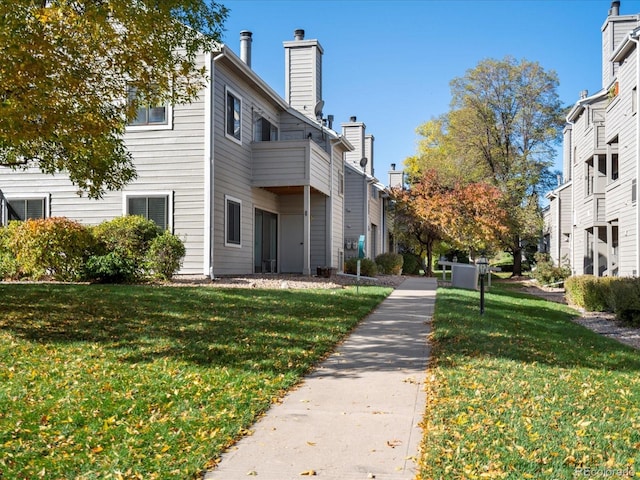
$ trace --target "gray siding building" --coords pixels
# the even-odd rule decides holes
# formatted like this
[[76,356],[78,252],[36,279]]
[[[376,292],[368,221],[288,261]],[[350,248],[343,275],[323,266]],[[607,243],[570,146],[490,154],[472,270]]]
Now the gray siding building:
[[637,200],[637,181],[640,171],[640,117],[638,113],[640,72],[640,15],[620,15],[620,1],[613,1],[602,29],[602,85],[596,93],[591,95],[584,91],[567,116],[567,125],[564,132],[563,165],[563,178],[560,186],[548,194],[550,207],[547,219],[550,253],[557,264],[568,260],[574,274],[591,274],[597,276],[637,276],[640,271],[640,205]]
[[295,31],[295,40],[284,43],[286,58],[286,99],[282,98],[251,69],[251,32],[241,32],[241,58],[224,45],[214,52],[203,53],[199,60],[211,80],[195,101],[187,105],[163,106],[147,109],[125,133],[126,144],[133,156],[138,178],[121,191],[107,192],[101,200],[84,198],[64,175],[45,175],[36,170],[22,171],[0,170],[0,220],[4,224],[12,217],[25,218],[63,216],[91,225],[125,214],[142,214],[181,237],[185,243],[187,253],[181,273],[208,276],[265,272],[291,272],[309,274],[318,266],[329,266],[341,271],[344,254],[343,220],[344,204],[344,154],[354,149],[348,140],[327,126],[322,114],[322,48],[317,40],[304,40],[304,31]]

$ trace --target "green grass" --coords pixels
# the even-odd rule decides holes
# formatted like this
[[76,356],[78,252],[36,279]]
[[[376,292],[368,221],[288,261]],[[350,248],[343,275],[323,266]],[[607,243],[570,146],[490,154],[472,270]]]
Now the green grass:
[[434,344],[427,388],[428,392],[423,455],[421,459],[421,479],[531,478],[556,480],[593,477],[626,478],[628,474],[640,476],[640,352],[587,330],[569,320],[577,313],[568,307],[525,295],[495,282],[487,296],[485,316],[479,316],[479,292],[447,288],[438,289],[432,335]]
[[360,296],[352,289],[335,291],[241,290],[137,286],[60,285],[0,285],[0,479],[85,479],[110,478],[179,479],[196,478],[215,462],[220,453],[249,428],[254,420],[293,385],[390,292],[390,288],[360,287]]

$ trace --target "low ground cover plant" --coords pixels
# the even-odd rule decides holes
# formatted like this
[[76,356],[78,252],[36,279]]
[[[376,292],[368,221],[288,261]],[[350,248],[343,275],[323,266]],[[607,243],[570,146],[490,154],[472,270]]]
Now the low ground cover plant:
[[51,284],[6,284],[0,284],[0,472],[3,479],[67,478],[80,479],[109,478],[179,480],[201,478],[202,470],[212,467],[219,454],[250,427],[251,423],[327,353],[390,292],[390,288],[366,287],[332,290],[301,290],[217,289],[205,287]]
[[427,386],[427,407],[424,424],[425,432],[419,479],[572,479],[586,471],[613,472],[610,478],[626,478],[634,475],[640,464],[640,375],[640,352],[597,334],[571,321],[576,312],[565,306],[505,289],[496,281],[487,294],[485,315],[478,315],[478,292],[449,288],[438,288],[432,334],[433,348]]

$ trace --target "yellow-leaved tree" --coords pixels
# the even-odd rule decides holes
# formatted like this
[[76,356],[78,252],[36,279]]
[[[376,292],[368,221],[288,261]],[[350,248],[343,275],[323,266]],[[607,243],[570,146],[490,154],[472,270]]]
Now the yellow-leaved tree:
[[16,169],[37,166],[44,173],[66,172],[74,184],[91,197],[98,198],[107,190],[119,189],[135,177],[135,169],[123,141],[124,127],[136,117],[139,107],[190,102],[195,98],[206,80],[205,70],[197,63],[197,53],[214,49],[221,36],[227,9],[222,5],[206,0],[16,0],[0,3],[0,45],[4,46],[0,60],[0,166]]

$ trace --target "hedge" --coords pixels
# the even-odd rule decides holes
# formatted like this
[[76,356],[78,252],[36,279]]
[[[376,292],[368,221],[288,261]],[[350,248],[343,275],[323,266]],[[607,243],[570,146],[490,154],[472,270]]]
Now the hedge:
[[566,299],[571,303],[588,311],[612,311],[618,320],[640,326],[640,278],[634,277],[595,277],[591,275],[571,276],[565,282]]

